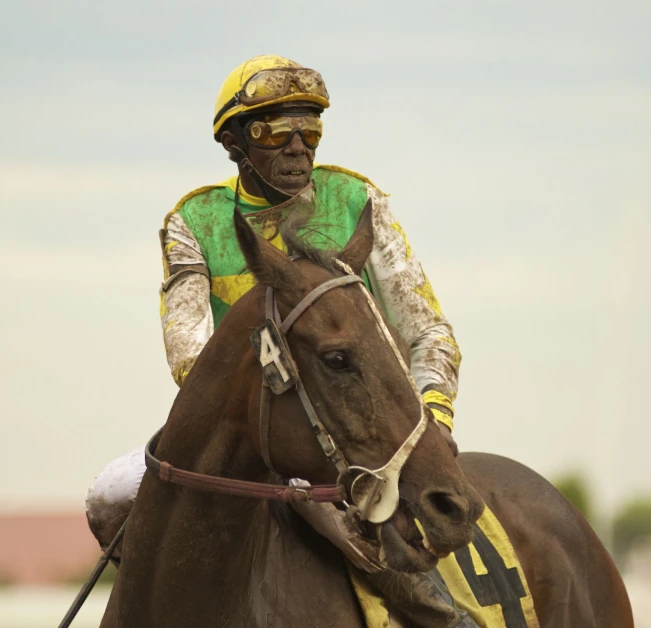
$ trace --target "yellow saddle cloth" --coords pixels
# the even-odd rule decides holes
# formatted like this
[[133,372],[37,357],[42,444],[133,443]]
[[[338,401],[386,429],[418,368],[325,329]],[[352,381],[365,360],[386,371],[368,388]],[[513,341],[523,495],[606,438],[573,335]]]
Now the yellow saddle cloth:
[[[439,561],[438,568],[458,608],[466,611],[480,628],[539,628],[529,587],[519,561],[505,531],[493,513],[486,507],[475,528],[475,538],[470,545]],[[383,600],[365,580],[351,572],[353,584],[365,617],[368,628],[390,628],[389,614]]]

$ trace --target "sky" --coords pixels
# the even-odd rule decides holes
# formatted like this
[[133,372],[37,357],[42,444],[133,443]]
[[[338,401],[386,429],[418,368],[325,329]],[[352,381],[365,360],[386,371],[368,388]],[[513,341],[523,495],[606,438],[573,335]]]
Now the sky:
[[551,479],[570,469],[585,473],[604,518],[636,494],[651,494],[651,429],[647,391],[651,377],[651,281],[651,4],[645,1],[489,0],[300,3],[284,0],[243,4],[202,1],[22,2],[4,1],[0,23],[0,219],[2,224],[0,314],[0,430],[0,511],[81,508],[87,488],[105,463],[143,443],[165,420],[177,390],[166,363],[158,314],[158,290],[162,276],[157,232],[166,213],[191,189],[226,179],[235,168],[211,136],[214,99],[225,76],[237,65],[256,54],[280,54],[322,72],[333,103],[323,116],[325,134],[316,158],[361,172],[390,194],[392,210],[406,231],[453,326],[463,354],[455,433],[460,449],[498,453],[519,460]]

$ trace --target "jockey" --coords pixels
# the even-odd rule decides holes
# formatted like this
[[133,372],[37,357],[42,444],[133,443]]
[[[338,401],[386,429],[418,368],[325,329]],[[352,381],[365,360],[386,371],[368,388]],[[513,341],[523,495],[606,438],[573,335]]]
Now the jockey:
[[[239,66],[227,77],[217,97],[212,134],[238,166],[238,174],[221,183],[200,188],[183,197],[167,216],[161,236],[165,277],[161,289],[161,317],[168,364],[179,387],[229,307],[255,284],[252,274],[241,274],[246,265],[237,245],[233,223],[233,211],[237,206],[256,231],[280,248],[285,248],[279,230],[293,199],[311,189],[318,234],[324,248],[343,247],[353,233],[362,210],[370,200],[373,207],[374,246],[363,273],[365,281],[389,319],[411,346],[411,373],[454,453],[457,447],[451,435],[453,424],[453,402],[456,396],[460,355],[451,327],[443,315],[434,292],[401,227],[389,211],[387,196],[365,177],[338,166],[314,165],[314,158],[322,133],[321,113],[331,104],[321,75],[290,60],[275,56],[258,56]],[[115,531],[110,524],[130,510],[145,468],[143,447],[106,465],[88,493],[86,508],[91,528],[104,547],[109,543]]]

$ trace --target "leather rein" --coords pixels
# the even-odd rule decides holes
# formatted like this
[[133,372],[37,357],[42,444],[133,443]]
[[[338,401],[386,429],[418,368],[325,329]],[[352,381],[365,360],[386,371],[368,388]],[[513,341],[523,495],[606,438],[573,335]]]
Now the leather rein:
[[148,470],[152,472],[162,481],[207,492],[269,500],[276,500],[290,503],[311,501],[316,502],[343,502],[346,498],[346,489],[341,485],[318,485],[307,487],[292,487],[280,484],[266,484],[221,477],[197,473],[177,468],[166,462],[157,460],[151,452],[155,450],[163,429],[162,427],[148,442],[145,451],[146,465]]
[[267,467],[275,471],[271,460],[269,438],[272,394],[280,394],[292,388],[296,389],[317,439],[326,457],[335,467],[339,474],[337,484],[297,486],[253,482],[197,473],[177,468],[167,462],[159,460],[153,455],[164,427],[152,437],[145,448],[146,468],[162,481],[208,492],[286,502],[319,502],[342,503],[348,508],[348,493],[341,479],[353,472],[360,473],[353,482],[350,490],[355,510],[359,510],[362,519],[377,523],[387,520],[395,511],[398,501],[398,480],[401,469],[427,427],[428,413],[422,403],[419,423],[387,464],[375,470],[349,465],[343,453],[336,444],[319,418],[300,377],[286,340],[286,335],[298,318],[323,295],[336,288],[360,283],[380,330],[390,345],[416,395],[420,399],[419,391],[395,343],[362,279],[345,264],[336,259],[337,264],[347,274],[327,281],[318,286],[299,302],[285,319],[281,321],[272,288],[267,288],[265,307],[266,320],[250,337],[263,369],[260,411],[260,445],[261,455]]

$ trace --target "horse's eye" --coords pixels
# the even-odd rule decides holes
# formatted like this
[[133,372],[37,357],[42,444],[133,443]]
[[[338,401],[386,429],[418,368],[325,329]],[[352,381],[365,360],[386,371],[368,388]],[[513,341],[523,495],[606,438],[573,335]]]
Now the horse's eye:
[[331,351],[323,355],[323,360],[328,367],[334,370],[339,370],[347,368],[349,364],[346,354],[340,351]]

